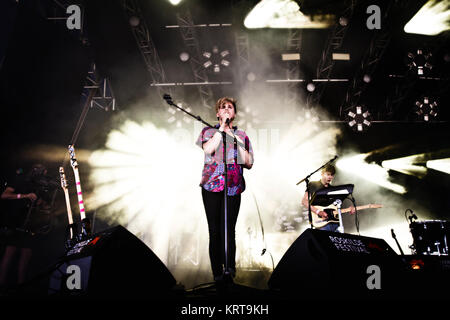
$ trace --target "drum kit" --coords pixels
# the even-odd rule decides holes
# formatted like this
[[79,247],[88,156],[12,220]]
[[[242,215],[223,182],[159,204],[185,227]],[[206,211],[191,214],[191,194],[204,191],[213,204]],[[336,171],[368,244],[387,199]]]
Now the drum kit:
[[431,220],[413,221],[410,218],[410,229],[413,239],[413,243],[410,247],[415,255],[449,255],[450,227],[450,221],[440,220]]

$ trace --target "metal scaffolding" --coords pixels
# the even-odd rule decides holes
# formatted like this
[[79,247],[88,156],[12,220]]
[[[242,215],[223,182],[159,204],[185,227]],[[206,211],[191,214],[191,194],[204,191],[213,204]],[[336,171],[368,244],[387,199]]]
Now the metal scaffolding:
[[[339,117],[342,118],[349,109],[358,104],[363,93],[369,84],[374,73],[386,50],[390,42],[392,35],[390,28],[383,27],[382,29],[373,31],[374,35],[361,61],[360,65],[353,78],[349,86],[344,100],[339,109]],[[385,27],[392,5],[391,1],[388,6],[384,11],[383,17],[381,23]],[[378,110],[378,117],[382,116],[382,110]]]
[[[288,29],[287,49],[289,53],[299,53],[299,55],[301,51],[302,35],[303,29]],[[294,105],[298,102],[299,96],[299,87],[298,82],[288,82],[287,84],[285,96],[285,103],[289,106]],[[286,76],[287,80],[299,79],[300,75],[300,60],[291,60],[286,62]]]
[[237,66],[238,64],[237,77],[241,87],[245,84],[245,79],[250,71],[250,53],[249,38],[247,33],[241,32],[235,32],[235,41],[237,57]]
[[[130,25],[132,32],[152,80],[152,85],[166,82],[166,78],[165,73],[156,48],[153,42],[138,1],[134,0],[122,0],[122,5],[124,9],[126,18]],[[159,96],[162,98],[165,93],[171,94],[170,87],[166,90],[159,86],[156,86]]]
[[[196,33],[196,29],[190,11],[188,10],[183,14],[177,13],[177,19],[181,36],[185,46],[189,53],[190,57],[190,65],[196,82],[201,83],[208,83],[208,78],[203,66],[200,61],[201,57],[201,53],[198,38]],[[209,85],[200,85],[197,86],[203,106],[211,109],[214,104],[213,93]]]
[[[337,49],[341,48],[343,41],[348,29],[349,24],[347,23],[345,24],[337,23],[331,33],[328,40],[325,48],[322,52],[321,60],[320,60],[316,70],[316,79],[329,79],[335,63],[332,57],[332,53]],[[307,96],[307,106],[312,107],[320,102],[321,98],[326,87],[329,81],[326,81],[316,86],[315,90]],[[347,8],[343,11],[342,16],[346,17],[350,21],[356,5],[356,0],[350,0]]]

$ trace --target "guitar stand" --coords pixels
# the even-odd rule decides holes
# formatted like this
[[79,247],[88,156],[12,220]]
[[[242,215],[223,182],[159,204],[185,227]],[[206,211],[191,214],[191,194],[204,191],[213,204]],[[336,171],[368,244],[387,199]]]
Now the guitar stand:
[[341,210],[342,200],[338,199],[333,202],[333,203],[337,208],[338,215],[339,219],[339,227],[337,229],[338,232],[343,233],[344,233],[344,229],[343,225],[342,216]]

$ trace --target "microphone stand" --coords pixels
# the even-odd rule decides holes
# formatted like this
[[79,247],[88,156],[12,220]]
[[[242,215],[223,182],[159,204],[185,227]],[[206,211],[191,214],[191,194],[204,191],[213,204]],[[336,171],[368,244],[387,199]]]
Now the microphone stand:
[[309,178],[318,171],[320,170],[329,164],[335,161],[338,157],[337,155],[332,159],[330,160],[320,167],[308,175],[297,183],[296,185],[298,185],[304,181],[306,182],[306,188],[308,196],[308,214],[309,222],[312,229],[313,227],[312,221],[311,204],[311,196],[309,182]]
[[[229,269],[228,239],[228,208],[227,204],[228,194],[227,196],[228,188],[228,179],[227,177],[228,173],[226,159],[227,154],[226,149],[226,142],[227,136],[234,139],[235,138],[224,132],[222,132],[223,147],[224,151],[223,155],[224,171],[224,223],[225,251],[224,276],[224,280],[229,280],[231,276],[231,272]],[[204,121],[200,116],[196,116],[187,111],[181,107],[177,106],[172,100],[171,96],[165,93],[163,97],[169,105],[177,108],[182,111],[211,128],[215,128],[212,125]],[[236,143],[245,149],[245,145],[235,140],[235,144]]]

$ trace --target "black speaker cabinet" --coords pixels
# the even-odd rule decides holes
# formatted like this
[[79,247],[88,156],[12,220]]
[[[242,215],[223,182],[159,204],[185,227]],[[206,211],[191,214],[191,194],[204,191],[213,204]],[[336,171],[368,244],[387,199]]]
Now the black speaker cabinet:
[[[295,295],[318,297],[332,293],[344,298],[343,293],[350,293],[349,299],[361,297],[369,295],[378,296],[387,292],[391,293],[403,287],[403,279],[398,277],[403,266],[400,258],[384,240],[380,239],[314,229],[308,229],[301,234],[286,252],[275,269],[268,283],[270,289],[278,291],[288,292]],[[329,299],[335,296],[328,296]]]
[[158,257],[140,240],[122,226],[118,226],[94,235],[85,240],[78,243],[68,251],[66,256],[59,261],[55,269],[50,276],[48,294],[52,296],[76,296],[97,298],[110,297],[126,298],[133,297],[143,298],[157,296],[162,298],[176,283],[174,277]]

